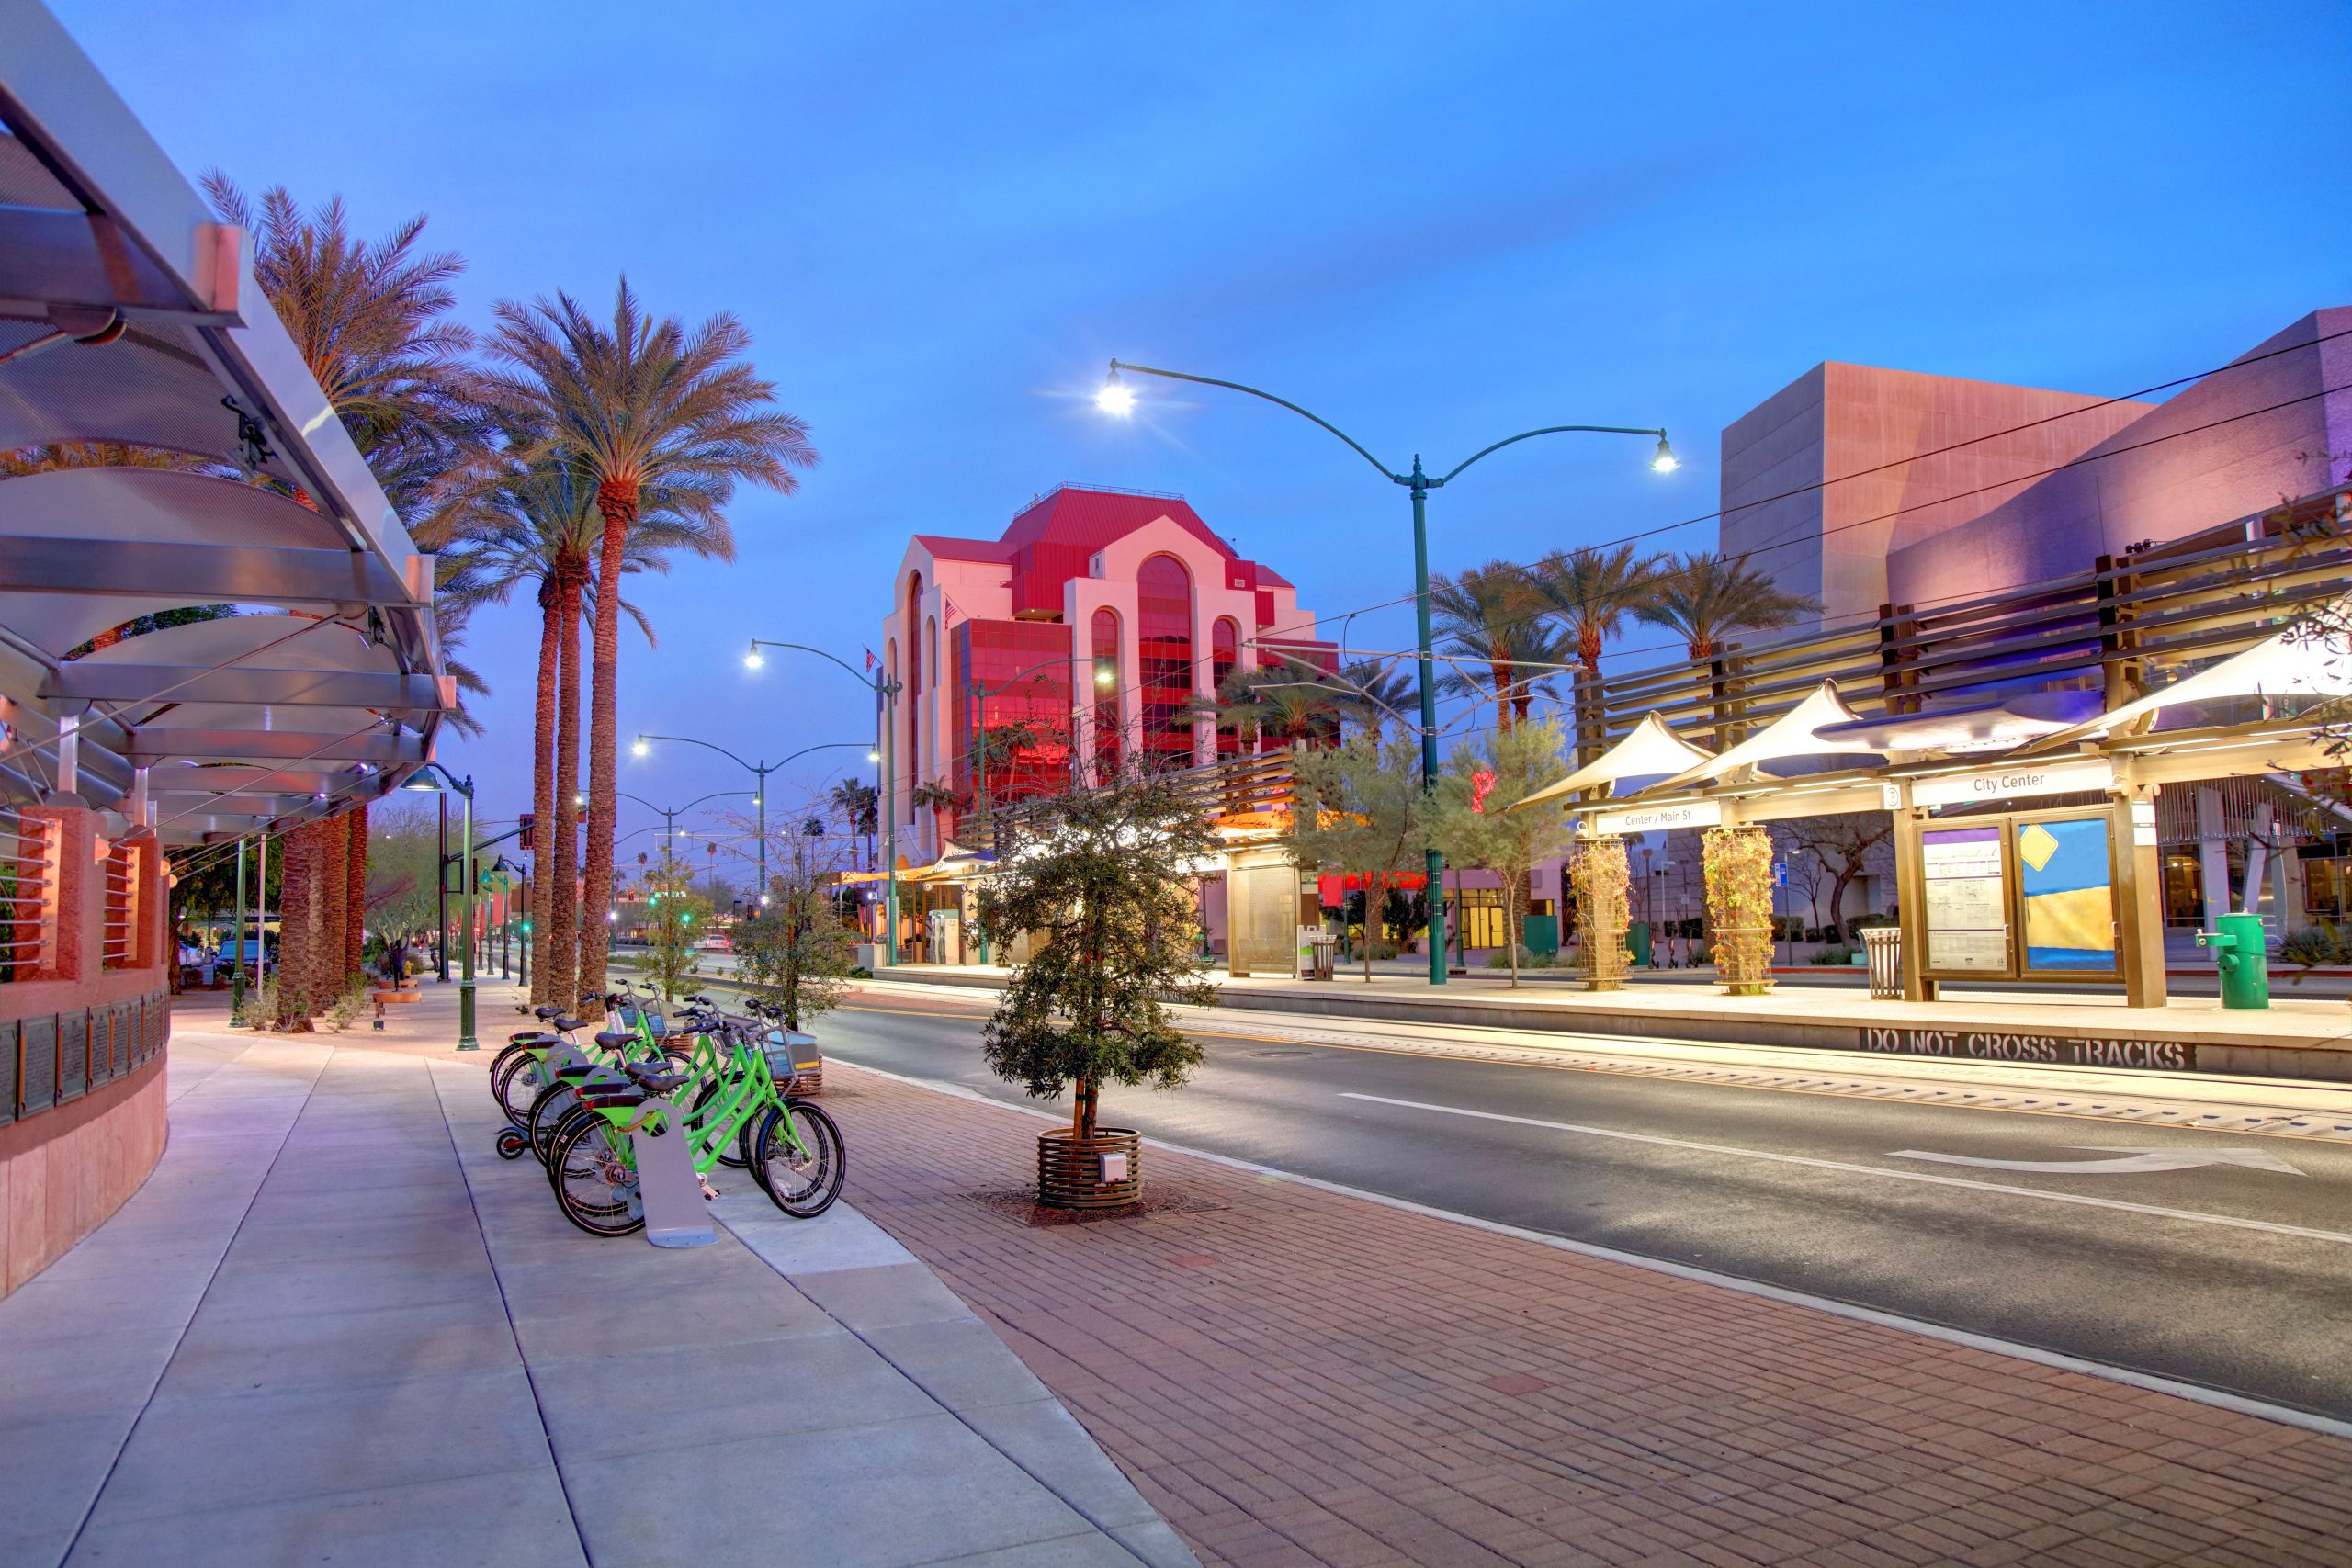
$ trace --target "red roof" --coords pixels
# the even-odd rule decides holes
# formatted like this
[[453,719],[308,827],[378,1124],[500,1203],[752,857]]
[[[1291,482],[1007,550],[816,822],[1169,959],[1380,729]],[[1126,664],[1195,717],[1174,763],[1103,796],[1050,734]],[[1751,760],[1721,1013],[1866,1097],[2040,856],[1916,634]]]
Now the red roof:
[[1003,536],[1003,546],[1015,547],[1038,543],[1065,544],[1091,553],[1164,515],[1227,558],[1238,558],[1229,546],[1210,529],[1181,497],[1085,489],[1064,485],[1046,493],[1012,520]]
[[957,537],[917,534],[912,538],[936,559],[979,561],[1009,564],[1012,558],[1012,547],[1006,542],[976,540]]

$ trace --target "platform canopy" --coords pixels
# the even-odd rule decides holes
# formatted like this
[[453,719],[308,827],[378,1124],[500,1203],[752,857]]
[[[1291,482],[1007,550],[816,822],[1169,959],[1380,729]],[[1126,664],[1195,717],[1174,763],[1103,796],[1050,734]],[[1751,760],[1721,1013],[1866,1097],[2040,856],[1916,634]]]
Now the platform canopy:
[[0,52],[0,802],[75,797],[146,821],[170,844],[284,827],[394,788],[426,758],[456,704],[435,634],[432,559],[418,551],[254,278],[250,237],[219,219],[44,7],[1,3],[8,40]]
[[1657,778],[1676,774],[1712,759],[1710,753],[1677,736],[1657,713],[1650,713],[1602,756],[1554,784],[1532,794],[1506,809],[1518,810],[1570,796],[1579,792],[1633,778]]
[[1874,749],[1857,739],[1821,736],[1817,731],[1826,726],[1856,723],[1859,717],[1839,695],[1834,681],[1826,680],[1765,728],[1720,754],[1709,758],[1655,786],[1663,791],[1722,778],[1744,766],[1757,766],[1767,762],[1827,755],[1872,753]]

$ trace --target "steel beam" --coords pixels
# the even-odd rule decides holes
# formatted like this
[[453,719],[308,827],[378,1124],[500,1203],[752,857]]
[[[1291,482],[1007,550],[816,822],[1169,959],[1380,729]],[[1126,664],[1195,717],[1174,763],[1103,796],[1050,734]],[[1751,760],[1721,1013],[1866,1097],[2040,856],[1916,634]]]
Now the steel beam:
[[183,666],[137,664],[85,659],[62,665],[43,681],[40,694],[43,699],[130,703],[218,704],[254,705],[333,706],[392,711],[432,711],[441,707],[439,683],[432,675],[339,670],[263,668],[242,664],[192,672]]
[[377,604],[407,603],[411,591],[377,559],[345,549],[273,547],[58,537],[25,537],[0,534],[0,581],[8,592],[178,596],[190,603],[228,602],[245,604],[313,604],[357,602]]
[[[233,307],[218,309],[217,302],[196,300],[126,235],[119,222],[103,215],[0,204],[0,311],[39,317],[51,305],[116,311],[131,321],[174,321],[220,326],[243,325]],[[233,259],[237,231],[214,224],[216,244],[225,243]]]

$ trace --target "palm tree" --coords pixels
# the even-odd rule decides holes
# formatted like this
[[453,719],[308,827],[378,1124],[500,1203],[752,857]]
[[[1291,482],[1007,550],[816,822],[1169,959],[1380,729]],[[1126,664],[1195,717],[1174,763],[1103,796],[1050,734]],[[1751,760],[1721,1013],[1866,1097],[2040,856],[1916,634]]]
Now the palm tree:
[[424,217],[411,218],[374,243],[354,238],[339,195],[306,214],[282,186],[263,192],[257,205],[218,171],[202,181],[220,217],[253,233],[255,279],[389,499],[406,514],[477,453],[483,436],[477,378],[466,356],[474,341],[470,330],[447,316],[457,301],[451,284],[466,265],[454,253],[418,254]]
[[[603,526],[599,546],[590,736],[589,826],[583,894],[591,926],[610,900],[615,817],[619,590],[629,536],[650,486],[695,501],[698,521],[723,525],[719,511],[740,481],[790,493],[798,483],[792,470],[817,461],[804,422],[775,406],[774,388],[743,361],[751,335],[731,315],[718,314],[690,333],[673,318],[650,318],[622,278],[609,326],[561,292],[531,307],[503,300],[492,310],[499,325],[490,351],[505,368],[492,375],[493,396],[542,432],[534,457],[563,456],[591,490]],[[606,959],[603,931],[580,933],[582,988],[602,989]]]
[[[461,617],[481,603],[505,603],[517,584],[535,583],[541,621],[534,763],[534,808],[548,835],[534,891],[532,919],[543,939],[543,960],[534,977],[534,999],[569,1007],[577,998],[574,951],[581,932],[574,879],[579,745],[579,627],[590,596],[603,523],[580,467],[556,457],[528,462],[516,456],[537,446],[525,431],[509,431],[504,457],[482,467],[435,519],[433,535]],[[698,491],[680,496],[662,486],[651,491],[628,538],[623,571],[667,570],[669,551],[681,548],[707,557],[732,554],[724,520],[707,516]],[[653,633],[642,615],[621,601],[650,641]]]
[[1709,552],[1686,554],[1657,573],[1649,587],[1651,598],[1632,607],[1636,619],[1672,630],[1685,640],[1690,658],[1701,662],[1713,660],[1726,636],[1741,630],[1781,630],[1820,610],[1818,601],[1781,592],[1768,575],[1749,569],[1747,556],[1727,558]]
[[1346,690],[1342,699],[1376,741],[1384,735],[1385,720],[1394,718],[1409,728],[1418,728],[1417,682],[1396,671],[1391,661],[1374,659],[1355,660],[1343,667],[1337,680]]
[[877,829],[878,812],[878,793],[875,786],[854,780],[843,780],[835,784],[830,795],[830,804],[841,813],[849,834],[854,838],[862,835],[867,839],[868,870],[874,869],[874,838]]
[[[395,509],[419,512],[451,477],[465,470],[481,451],[482,434],[478,381],[465,355],[474,342],[469,330],[448,317],[457,301],[450,284],[465,268],[455,253],[418,254],[424,217],[407,220],[376,243],[354,238],[339,196],[306,214],[282,186],[264,192],[257,206],[217,171],[204,178],[206,192],[220,217],[253,234],[254,277],[338,418]],[[288,869],[304,878],[366,879],[365,848],[338,861],[317,852],[289,857]],[[331,933],[336,959],[297,951],[295,973],[318,976],[339,966],[345,933]],[[309,902],[323,908],[329,901],[325,888],[304,888]],[[326,940],[313,921],[298,942]],[[460,680],[480,690],[480,677],[467,669]]]
[[1662,566],[1657,556],[1638,556],[1631,545],[1610,549],[1583,547],[1549,553],[1530,569],[1530,581],[1546,614],[1558,619],[1573,638],[1577,661],[1575,716],[1579,761],[1597,759],[1605,744],[1605,718],[1595,704],[1604,639],[1616,634],[1639,602],[1651,592]]
[[1440,682],[1447,689],[1476,696],[1486,694],[1497,704],[1497,728],[1508,730],[1517,717],[1526,716],[1535,691],[1546,688],[1545,676],[1532,672],[1556,661],[1559,649],[1541,621],[1542,606],[1524,568],[1498,558],[1452,576],[1441,574],[1430,579],[1430,607],[1444,651],[1486,669],[1483,679],[1475,670],[1456,668]]
[[1347,694],[1311,667],[1287,660],[1285,664],[1253,670],[1237,669],[1228,673],[1214,696],[1193,703],[1192,712],[1212,717],[1218,728],[1230,729],[1248,738],[1292,744],[1322,738],[1345,709]]

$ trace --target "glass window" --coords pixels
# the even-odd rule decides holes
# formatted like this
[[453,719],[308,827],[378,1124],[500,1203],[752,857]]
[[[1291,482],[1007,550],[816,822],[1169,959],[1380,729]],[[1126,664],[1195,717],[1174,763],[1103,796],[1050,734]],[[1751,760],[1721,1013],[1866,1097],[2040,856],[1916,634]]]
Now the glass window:
[[1092,616],[1091,629],[1094,700],[1095,755],[1097,767],[1106,772],[1117,768],[1121,726],[1120,710],[1121,676],[1119,657],[1120,628],[1116,613],[1106,607],[1096,610]]
[[1192,760],[1193,725],[1188,707],[1194,699],[1192,633],[1192,586],[1189,573],[1175,558],[1159,554],[1147,559],[1138,570],[1139,741],[1155,758],[1182,767]]
[[[1229,617],[1219,617],[1212,624],[1211,691],[1223,692],[1227,679],[1239,667],[1238,626]],[[1241,736],[1238,728],[1220,728],[1216,733],[1217,750],[1220,756],[1237,755],[1240,749]]]
[[985,758],[986,795],[999,803],[1052,792],[1067,780],[1071,702],[1069,627],[1058,623],[973,620],[953,627],[955,662],[965,677],[949,695],[957,737],[956,780],[958,789],[973,791],[977,759]]

